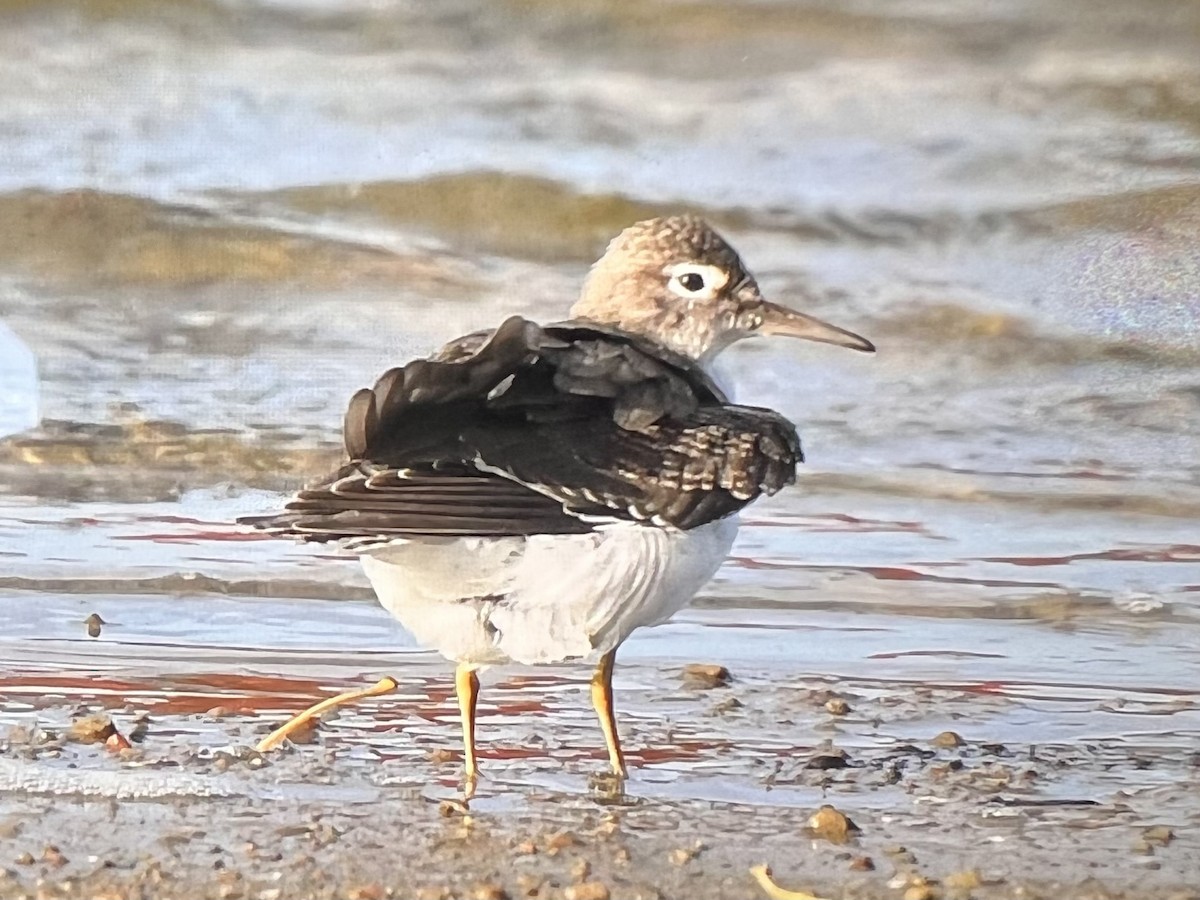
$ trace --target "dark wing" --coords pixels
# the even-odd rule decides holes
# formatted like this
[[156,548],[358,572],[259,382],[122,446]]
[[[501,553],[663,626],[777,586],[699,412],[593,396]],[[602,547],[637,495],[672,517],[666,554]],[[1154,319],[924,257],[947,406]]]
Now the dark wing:
[[387,371],[373,387],[355,393],[346,415],[344,433],[349,462],[337,472],[297,494],[281,515],[244,520],[311,540],[428,535],[515,535],[586,532],[600,522],[647,520],[686,529],[729,515],[764,493],[773,493],[793,481],[801,447],[791,424],[770,410],[728,405],[699,367],[642,339],[583,322],[543,327],[514,316],[494,331],[460,338],[434,357]]

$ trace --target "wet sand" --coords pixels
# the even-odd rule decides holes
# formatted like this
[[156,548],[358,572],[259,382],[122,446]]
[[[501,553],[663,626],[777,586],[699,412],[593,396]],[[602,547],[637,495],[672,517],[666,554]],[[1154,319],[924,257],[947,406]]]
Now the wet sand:
[[[0,897],[320,897],[743,898],[761,896],[749,868],[768,863],[781,885],[827,897],[1090,897],[1185,898],[1200,896],[1200,814],[1193,800],[1200,776],[1200,755],[1187,735],[1188,700],[1166,693],[1123,702],[1107,689],[1060,688],[1061,722],[1072,721],[1071,707],[1180,718],[1179,732],[1135,731],[1054,742],[1021,740],[1046,717],[1018,685],[886,683],[739,668],[723,687],[687,679],[681,666],[635,663],[619,667],[617,690],[633,774],[622,793],[607,776],[581,670],[490,673],[481,704],[480,747],[485,776],[469,805],[460,801],[457,717],[444,665],[420,653],[387,668],[401,683],[399,695],[372,700],[326,720],[308,742],[263,755],[250,749],[258,737],[313,697],[369,681],[175,670],[108,673],[89,666],[0,678],[9,727],[0,749]],[[100,713],[133,742],[129,750],[79,742],[70,725]],[[859,829],[846,834],[811,818],[828,804]]]

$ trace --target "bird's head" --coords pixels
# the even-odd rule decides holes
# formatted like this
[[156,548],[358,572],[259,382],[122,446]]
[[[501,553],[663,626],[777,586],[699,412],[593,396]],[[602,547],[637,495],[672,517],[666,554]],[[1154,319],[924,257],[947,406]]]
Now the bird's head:
[[795,337],[871,352],[875,348],[866,338],[767,300],[733,248],[701,218],[686,215],[651,219],[631,225],[612,240],[603,256],[593,265],[571,316],[617,327],[631,333],[645,336],[689,358],[706,361],[736,341],[758,335]]

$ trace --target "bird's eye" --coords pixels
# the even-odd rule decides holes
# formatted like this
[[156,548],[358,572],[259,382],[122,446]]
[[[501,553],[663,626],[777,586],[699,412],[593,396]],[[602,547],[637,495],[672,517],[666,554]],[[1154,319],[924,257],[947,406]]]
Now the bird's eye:
[[663,272],[668,278],[667,286],[673,294],[690,302],[713,300],[729,282],[729,272],[721,266],[691,261],[686,261],[666,267]]

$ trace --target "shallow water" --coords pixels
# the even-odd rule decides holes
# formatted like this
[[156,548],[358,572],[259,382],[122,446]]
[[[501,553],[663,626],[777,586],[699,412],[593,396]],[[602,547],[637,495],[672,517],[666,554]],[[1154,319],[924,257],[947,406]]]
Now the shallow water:
[[[559,318],[607,236],[640,216],[682,208],[704,212],[728,233],[769,294],[868,335],[881,347],[874,360],[816,346],[745,346],[723,364],[744,400],[780,408],[798,422],[810,461],[797,488],[752,509],[733,557],[688,613],[627,643],[628,691],[687,661],[719,661],[747,678],[847,684],[880,691],[923,684],[997,694],[1018,710],[980,723],[984,738],[1064,743],[1089,736],[1175,743],[1197,732],[1200,625],[1200,9],[1193,4],[1045,3],[472,4],[201,3],[0,4],[0,431],[16,434],[0,446],[0,691],[11,705],[65,670],[62,699],[95,700],[88,678],[119,676],[116,692],[199,712],[249,690],[276,711],[385,670],[433,685],[446,673],[377,609],[357,568],[320,550],[246,538],[229,524],[334,463],[343,400],[386,367],[509,312]],[[341,718],[334,746],[367,741],[391,706]],[[688,777],[664,791],[701,797],[741,791],[737,780]],[[227,671],[300,680],[251,689],[212,681]],[[442,692],[430,743],[452,743],[452,714]],[[576,696],[543,712],[553,724],[582,713]],[[536,701],[570,672],[513,690]],[[92,640],[81,622],[94,611],[109,624]],[[506,732],[510,748],[529,738],[515,718]],[[747,726],[748,753],[768,753]],[[35,378],[17,340],[37,358]]]

